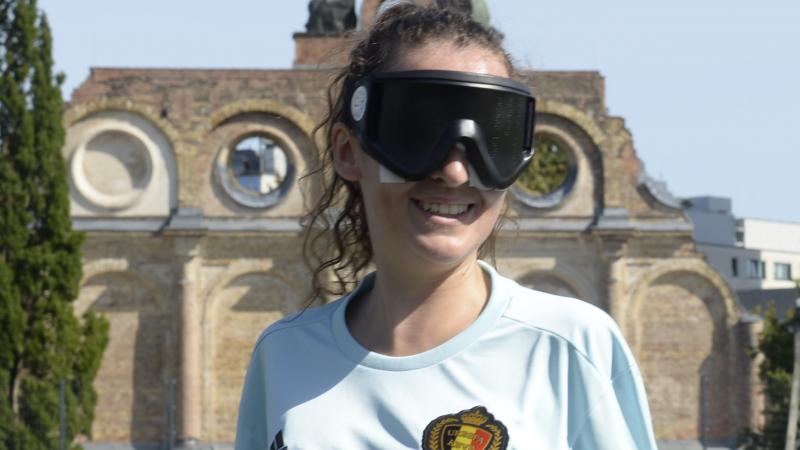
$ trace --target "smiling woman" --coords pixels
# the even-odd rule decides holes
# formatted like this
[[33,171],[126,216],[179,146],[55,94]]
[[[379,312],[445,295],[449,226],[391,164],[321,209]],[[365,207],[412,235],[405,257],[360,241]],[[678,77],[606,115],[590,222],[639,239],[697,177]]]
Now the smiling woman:
[[[240,404],[236,442],[237,450],[290,449],[545,449],[615,450],[656,448],[640,373],[617,326],[604,312],[586,303],[525,289],[477,258],[488,245],[505,205],[506,190],[524,171],[532,159],[534,97],[528,88],[509,79],[514,71],[497,32],[461,14],[442,9],[401,4],[387,9],[350,55],[350,61],[331,88],[329,115],[322,126],[328,137],[324,168],[315,175],[329,175],[327,188],[310,215],[305,246],[314,271],[314,300],[321,300],[326,293],[347,294],[335,302],[288,317],[269,327],[259,338],[250,363]],[[370,263],[376,267],[348,294],[346,289]],[[332,275],[337,279],[339,290],[325,285]]]

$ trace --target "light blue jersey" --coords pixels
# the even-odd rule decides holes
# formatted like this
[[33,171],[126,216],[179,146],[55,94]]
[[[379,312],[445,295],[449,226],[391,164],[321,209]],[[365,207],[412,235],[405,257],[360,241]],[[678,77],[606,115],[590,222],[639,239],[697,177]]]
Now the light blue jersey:
[[553,450],[564,449],[597,450],[656,449],[646,397],[640,372],[616,324],[605,312],[585,302],[530,290],[496,273],[490,266],[480,263],[491,278],[491,295],[485,308],[470,326],[440,346],[413,356],[391,357],[366,350],[350,335],[344,319],[349,300],[370,290],[375,277],[367,276],[352,293],[332,303],[283,320],[269,327],[259,338],[251,360],[240,405],[236,441],[236,450],[391,450],[395,449],[456,450]]

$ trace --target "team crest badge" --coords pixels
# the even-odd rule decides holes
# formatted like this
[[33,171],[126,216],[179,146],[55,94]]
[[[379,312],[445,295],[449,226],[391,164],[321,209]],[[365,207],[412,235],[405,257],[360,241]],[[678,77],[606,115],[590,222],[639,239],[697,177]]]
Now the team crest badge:
[[444,415],[430,422],[424,431],[423,438],[423,450],[505,450],[508,442],[507,428],[482,406],[478,406],[471,409],[462,411],[456,414]]

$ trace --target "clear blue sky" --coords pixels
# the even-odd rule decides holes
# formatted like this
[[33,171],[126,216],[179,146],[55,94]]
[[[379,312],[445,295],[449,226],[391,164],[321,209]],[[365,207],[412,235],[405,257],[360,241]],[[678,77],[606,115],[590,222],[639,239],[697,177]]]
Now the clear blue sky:
[[[598,70],[605,76],[609,113],[625,118],[639,155],[650,174],[665,181],[677,196],[714,195],[732,197],[735,215],[800,222],[800,1],[678,0],[645,3],[639,0],[488,0],[494,24],[505,33],[508,48],[521,66],[547,70]],[[87,77],[90,66],[159,67],[225,67],[288,68],[293,62],[292,32],[302,31],[307,17],[307,0],[139,0],[135,1],[83,0],[39,0],[54,29],[56,67],[67,74],[66,96]]]

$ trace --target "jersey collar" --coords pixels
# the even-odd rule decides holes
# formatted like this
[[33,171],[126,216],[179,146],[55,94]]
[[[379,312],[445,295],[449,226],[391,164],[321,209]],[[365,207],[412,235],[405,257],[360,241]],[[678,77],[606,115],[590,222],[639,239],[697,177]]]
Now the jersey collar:
[[367,275],[351,293],[344,297],[332,315],[331,324],[334,340],[341,351],[351,360],[357,364],[375,369],[390,371],[403,371],[419,369],[435,365],[460,352],[479,339],[488,331],[492,329],[497,321],[504,313],[511,299],[513,291],[513,281],[500,276],[490,265],[482,261],[477,262],[490,277],[491,286],[489,300],[477,319],[461,332],[443,343],[427,351],[414,355],[398,357],[385,355],[368,350],[355,340],[346,325],[345,312],[351,300],[370,291],[374,283],[374,272]]

